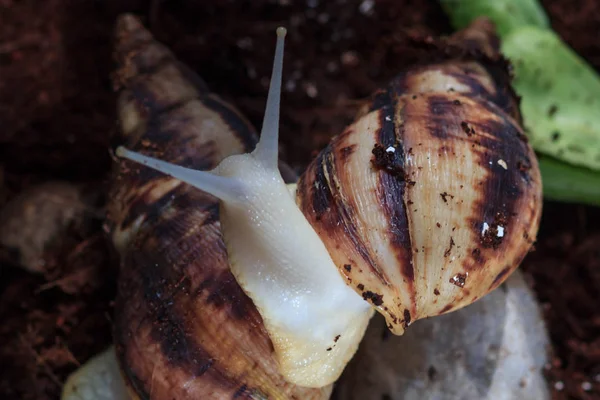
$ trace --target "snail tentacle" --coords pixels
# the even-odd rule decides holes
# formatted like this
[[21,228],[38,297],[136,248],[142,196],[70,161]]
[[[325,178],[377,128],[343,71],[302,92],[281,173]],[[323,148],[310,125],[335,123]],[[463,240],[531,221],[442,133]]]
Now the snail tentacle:
[[278,158],[279,115],[283,60],[284,46],[284,39],[287,32],[285,28],[281,27],[277,29],[277,42],[273,66],[273,70],[269,88],[265,113],[261,133],[260,140],[255,149],[251,154],[273,170],[277,170]]
[[206,192],[218,198],[223,201],[232,202],[239,202],[243,201],[245,190],[242,183],[232,178],[224,177],[212,172],[196,170],[180,166],[153,158],[136,152],[131,151],[123,147],[119,147],[116,151],[117,156],[131,160],[140,163],[164,173]]

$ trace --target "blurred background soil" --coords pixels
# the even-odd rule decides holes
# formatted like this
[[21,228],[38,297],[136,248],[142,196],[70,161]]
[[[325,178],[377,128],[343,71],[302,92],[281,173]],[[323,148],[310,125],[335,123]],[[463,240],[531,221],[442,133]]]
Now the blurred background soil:
[[[102,209],[111,162],[108,150],[111,134],[115,129],[115,99],[110,85],[112,28],[117,14],[129,11],[141,16],[154,35],[204,78],[211,89],[239,107],[255,125],[260,125],[272,60],[274,27],[285,24],[290,31],[286,47],[282,117],[282,157],[300,172],[310,158],[350,121],[361,99],[419,57],[416,50],[428,35],[450,34],[450,26],[435,0],[209,0],[0,0],[0,207],[31,186],[56,179],[72,182],[88,204],[40,257],[37,275],[18,267],[15,255],[5,248],[0,255],[0,399],[58,399],[65,376],[111,343],[110,325],[117,270],[117,264],[102,230]],[[555,399],[600,399],[600,210],[587,207],[546,202],[536,249],[522,265],[540,301],[549,326],[555,357],[546,370]],[[600,2],[593,0],[545,0],[544,4],[551,17],[552,25],[572,47],[600,71]]]

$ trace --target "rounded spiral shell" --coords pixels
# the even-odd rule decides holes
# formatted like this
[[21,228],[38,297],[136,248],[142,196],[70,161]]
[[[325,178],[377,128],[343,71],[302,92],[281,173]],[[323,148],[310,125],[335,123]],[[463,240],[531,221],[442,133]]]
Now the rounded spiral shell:
[[351,126],[333,140],[310,165],[298,183],[297,202],[329,250],[340,272],[351,286],[384,315],[391,330],[399,335],[413,321],[455,310],[473,302],[501,284],[521,262],[531,247],[539,226],[542,199],[540,174],[535,156],[521,128],[516,97],[508,85],[509,77],[501,65],[482,53],[495,54],[493,29],[486,20],[479,20],[455,38],[462,45],[472,46],[471,52],[462,58],[413,68],[395,78],[387,88],[376,93]]

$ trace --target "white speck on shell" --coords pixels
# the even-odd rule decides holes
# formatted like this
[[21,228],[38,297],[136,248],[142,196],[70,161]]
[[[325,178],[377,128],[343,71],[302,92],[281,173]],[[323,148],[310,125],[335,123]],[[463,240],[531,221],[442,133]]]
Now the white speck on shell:
[[503,237],[504,235],[504,227],[502,226],[498,226],[497,229],[497,237]]
[[565,385],[564,384],[562,381],[557,381],[556,383],[555,381],[554,387],[557,391],[561,391],[563,390]]
[[507,171],[508,167],[506,163],[503,159],[501,159],[496,162]]
[[590,391],[592,389],[592,385],[591,382],[585,381],[581,383],[581,388],[585,391]]
[[483,225],[481,233],[482,236],[485,235],[485,234],[489,228],[489,224],[487,222],[483,222]]
[[396,149],[392,146],[389,146],[386,150],[387,153],[395,153]]

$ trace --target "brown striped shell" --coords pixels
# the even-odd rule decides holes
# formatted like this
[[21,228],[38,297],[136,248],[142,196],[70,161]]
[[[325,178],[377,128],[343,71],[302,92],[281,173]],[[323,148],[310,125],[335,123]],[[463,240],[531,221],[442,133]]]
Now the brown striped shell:
[[[122,261],[115,312],[115,342],[122,371],[134,396],[144,399],[327,399],[332,386],[319,389],[302,388],[286,382],[277,371],[272,345],[256,307],[244,293],[231,274],[220,230],[218,204],[216,199],[174,179],[149,169],[120,163],[113,180],[109,209],[109,229]],[[178,62],[166,48],[155,41],[133,16],[122,16],[116,27],[116,55],[118,67],[114,80],[118,91],[121,129],[128,147],[181,165],[199,169],[211,169],[226,156],[251,150],[257,142],[254,130],[237,111],[208,91],[200,79]]]
[[497,49],[492,27],[483,19],[453,38],[473,51],[467,57],[413,68],[399,76],[386,89],[376,93],[351,126],[333,140],[310,165],[298,183],[297,202],[327,247],[340,272],[351,286],[385,316],[390,329],[399,335],[413,321],[459,309],[477,300],[502,283],[519,264],[530,249],[538,229],[541,212],[541,178],[535,156],[522,131],[516,98],[507,84],[510,77],[490,58]]

